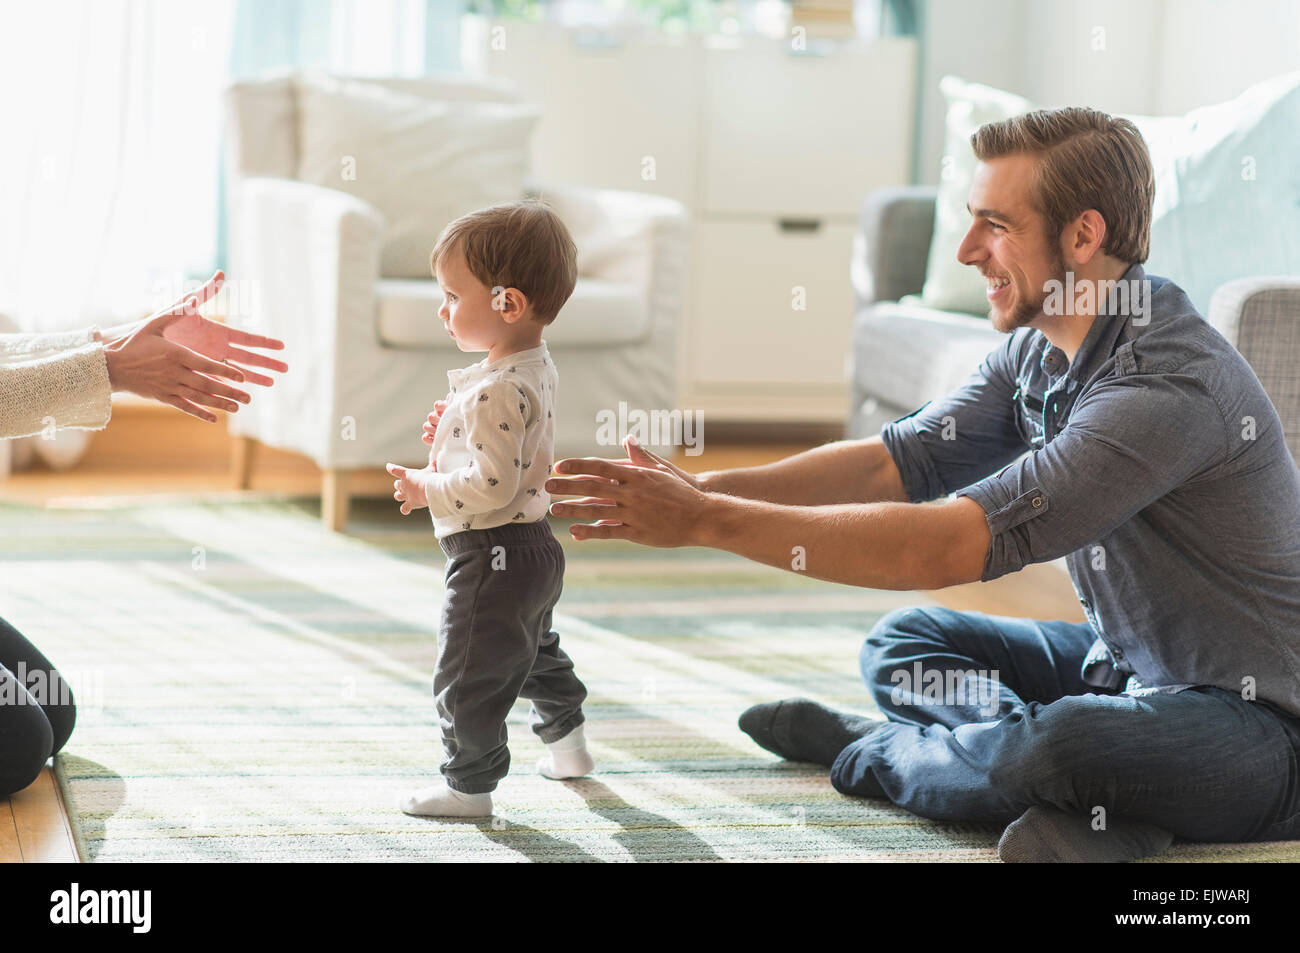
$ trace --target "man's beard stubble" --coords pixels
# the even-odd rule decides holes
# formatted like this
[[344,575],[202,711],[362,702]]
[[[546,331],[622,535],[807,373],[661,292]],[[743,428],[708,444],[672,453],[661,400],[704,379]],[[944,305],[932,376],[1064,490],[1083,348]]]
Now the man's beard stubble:
[[[1035,299],[1020,302],[1010,316],[1004,320],[994,319],[991,308],[989,316],[998,330],[1004,333],[1012,333],[1018,328],[1028,326],[1042,315],[1048,293],[1045,287],[1040,287]],[[1066,286],[1066,270],[1063,257],[1058,249],[1052,265],[1050,280],[1055,280],[1061,288]],[[1045,281],[1044,286],[1049,282]]]

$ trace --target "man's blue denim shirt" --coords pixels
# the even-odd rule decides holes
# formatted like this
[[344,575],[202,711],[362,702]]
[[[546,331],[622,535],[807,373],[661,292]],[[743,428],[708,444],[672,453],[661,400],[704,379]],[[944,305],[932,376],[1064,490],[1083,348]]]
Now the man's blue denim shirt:
[[1017,328],[959,389],[882,428],[882,436],[913,502],[954,494],[972,498],[984,509],[992,536],[982,578],[988,580],[1064,555],[1086,617],[1099,638],[1083,667],[1085,681],[1099,688],[1140,693],[1207,685],[1237,691],[1300,716],[1300,473],[1285,444],[1281,422],[1263,387],[1243,357],[1199,315],[1180,287],[1133,264],[1124,281],[1149,281],[1150,299],[1124,315],[1115,294],[1092,324],[1072,363],[1035,328]]

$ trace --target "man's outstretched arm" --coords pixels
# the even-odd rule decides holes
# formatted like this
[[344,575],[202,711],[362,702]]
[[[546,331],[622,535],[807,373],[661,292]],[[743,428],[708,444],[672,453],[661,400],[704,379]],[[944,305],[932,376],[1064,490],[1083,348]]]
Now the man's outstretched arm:
[[836,441],[791,456],[771,464],[706,472],[696,475],[700,489],[747,499],[802,506],[883,501],[907,501],[907,497],[898,469],[879,435],[865,439]]
[[860,587],[897,590],[930,590],[981,580],[991,537],[982,507],[968,497],[931,505],[893,502],[796,507],[714,495],[700,521],[699,544],[719,548],[765,564],[827,580]]
[[991,537],[981,505],[965,498],[939,504],[877,503],[846,503],[823,505],[787,505],[702,490],[671,466],[641,454],[640,448],[630,448],[639,466],[585,457],[559,461],[545,489],[556,494],[587,494],[581,499],[552,503],[551,512],[556,516],[595,521],[569,527],[575,539],[624,539],[650,546],[704,545],[722,549],[782,569],[855,586],[894,589],[933,589],[981,579]]

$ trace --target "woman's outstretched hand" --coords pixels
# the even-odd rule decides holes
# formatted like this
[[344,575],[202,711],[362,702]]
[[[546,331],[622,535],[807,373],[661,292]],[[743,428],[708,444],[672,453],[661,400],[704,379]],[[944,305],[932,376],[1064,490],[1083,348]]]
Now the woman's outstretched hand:
[[[186,299],[182,298],[159,315],[171,314],[180,308],[183,312],[180,317],[166,325],[163,333],[166,338],[209,358],[236,366],[243,370],[247,381],[264,386],[270,386],[275,382],[272,378],[246,369],[248,365],[285,373],[289,369],[285,363],[269,356],[244,349],[282,350],[285,345],[281,340],[244,331],[201,317],[196,308],[187,311],[183,308]],[[193,297],[201,305],[216,294],[224,283],[224,273],[219,270]]]
[[220,270],[197,293],[185,297],[145,321],[142,325],[104,345],[111,388],[163,402],[208,422],[216,422],[216,416],[203,408],[210,407],[232,413],[252,399],[247,393],[215,379],[222,378],[239,383],[249,381],[269,387],[273,379],[237,366],[247,364],[283,372],[288,367],[282,362],[235,345],[280,350],[284,342],[220,325],[197,314],[199,306],[218,292],[225,279]]

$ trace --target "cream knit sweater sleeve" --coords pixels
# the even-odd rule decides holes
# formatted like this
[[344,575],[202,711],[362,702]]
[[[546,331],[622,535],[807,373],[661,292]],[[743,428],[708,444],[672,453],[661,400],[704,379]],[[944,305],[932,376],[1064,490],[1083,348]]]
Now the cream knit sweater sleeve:
[[47,334],[0,334],[0,438],[27,436],[40,433],[48,428],[103,429],[111,417],[111,390],[102,343],[97,338],[97,328],[82,331]]

